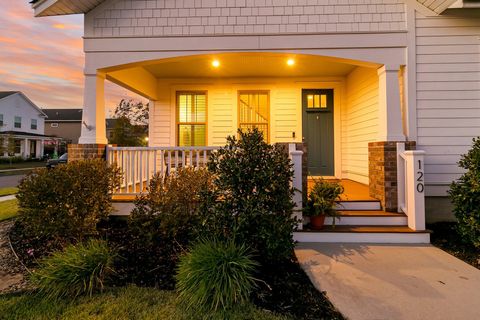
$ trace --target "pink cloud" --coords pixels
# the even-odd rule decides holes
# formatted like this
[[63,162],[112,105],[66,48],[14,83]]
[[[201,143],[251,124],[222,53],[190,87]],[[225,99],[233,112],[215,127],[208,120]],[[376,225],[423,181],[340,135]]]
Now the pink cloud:
[[[60,17],[35,18],[28,1],[3,1],[2,6],[3,12],[0,16],[0,90],[15,90],[22,91],[41,107],[50,108],[77,108],[83,106],[83,89],[84,81],[83,72],[84,60],[82,36],[83,32],[83,17],[79,15]],[[133,97],[139,99],[136,95],[113,84],[106,84],[106,104],[109,109],[113,107],[123,98]]]

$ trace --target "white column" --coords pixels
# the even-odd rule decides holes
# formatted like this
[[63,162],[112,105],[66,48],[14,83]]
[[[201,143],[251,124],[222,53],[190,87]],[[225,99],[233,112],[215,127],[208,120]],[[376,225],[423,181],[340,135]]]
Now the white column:
[[107,144],[105,117],[105,100],[104,89],[105,75],[101,74],[85,74],[84,103],[81,131],[81,135],[79,139],[79,144]]
[[409,228],[416,230],[425,230],[425,188],[424,165],[424,156],[425,152],[421,150],[413,150],[409,151],[405,151],[404,153],[406,160],[405,170],[407,187],[406,202],[406,206]]
[[30,150],[29,141],[28,139],[24,139],[24,148],[22,157],[26,159],[29,157]]
[[400,95],[399,82],[399,66],[395,68],[383,66],[377,70],[379,79],[379,94],[378,96],[379,110],[378,141],[405,141],[405,136],[403,132]]
[[289,152],[290,158],[293,164],[294,175],[292,181],[292,186],[294,190],[293,200],[295,204],[294,211],[294,215],[299,221],[297,227],[298,231],[303,229],[303,216],[302,211],[303,207],[302,194],[302,161],[303,151],[296,151],[296,145],[293,143],[289,145]]
[[40,142],[39,153],[41,158],[42,157],[44,156],[44,150],[45,140],[42,139]]

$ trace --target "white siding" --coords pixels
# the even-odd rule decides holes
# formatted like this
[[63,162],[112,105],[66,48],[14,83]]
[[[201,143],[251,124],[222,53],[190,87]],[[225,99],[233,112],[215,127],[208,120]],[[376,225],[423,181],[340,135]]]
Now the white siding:
[[417,121],[418,135],[417,140],[418,148],[427,151],[425,170],[427,189],[427,195],[444,195],[448,185],[462,173],[456,164],[459,159],[470,147],[472,138],[480,135],[480,42],[478,37],[480,33],[480,15],[468,17],[455,16],[451,14],[435,17],[425,17],[417,12],[416,17],[416,27],[417,91]]
[[[3,118],[4,126],[0,128],[0,131],[14,131],[44,135],[44,118],[40,111],[35,107],[19,93],[16,93],[4,98],[0,100],[0,114],[3,114]],[[15,115],[21,117],[21,128],[14,128],[14,119]],[[31,119],[37,119],[37,129],[35,130],[31,129]]]
[[153,118],[150,122],[150,133],[149,146],[163,146],[174,145],[175,141],[175,137],[172,133],[172,113],[171,98],[169,88],[164,86],[159,86],[159,95],[160,99],[156,101],[152,101],[153,114]]
[[87,14],[85,33],[87,37],[126,37],[213,35],[238,34],[318,33],[397,31],[405,30],[405,6],[402,0],[346,0],[339,2],[323,1],[259,0],[186,0],[181,1],[165,0],[152,1],[138,0],[109,0]]
[[342,176],[363,183],[368,184],[368,142],[376,141],[378,130],[378,77],[376,69],[358,67],[348,75],[347,80],[346,107],[342,112]]

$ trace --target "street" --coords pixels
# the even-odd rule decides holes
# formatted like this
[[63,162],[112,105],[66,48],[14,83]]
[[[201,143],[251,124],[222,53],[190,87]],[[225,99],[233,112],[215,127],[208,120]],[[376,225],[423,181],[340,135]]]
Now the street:
[[9,176],[0,176],[0,188],[7,187],[17,187],[20,181],[25,175],[11,175]]

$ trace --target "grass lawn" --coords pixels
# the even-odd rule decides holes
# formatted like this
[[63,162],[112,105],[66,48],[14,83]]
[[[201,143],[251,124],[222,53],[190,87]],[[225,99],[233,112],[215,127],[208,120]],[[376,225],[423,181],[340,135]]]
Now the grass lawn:
[[26,162],[12,163],[12,165],[11,165],[8,163],[4,163],[0,164],[0,170],[19,169],[30,168],[45,167],[46,165],[46,163],[42,161],[33,161],[31,162]]
[[431,243],[454,256],[479,269],[480,269],[480,250],[471,245],[464,243],[456,230],[456,222],[440,222],[438,223],[430,224],[426,227],[434,232],[431,235]]
[[9,187],[5,188],[0,188],[0,196],[4,196],[16,194],[18,192],[18,188],[14,187]]
[[1,201],[0,204],[0,221],[6,220],[16,216],[18,210],[17,201],[18,200],[14,199],[13,200]]
[[[112,289],[92,297],[83,297],[70,302],[63,300],[53,302],[44,300],[36,295],[28,294],[16,294],[0,295],[0,318],[5,320],[12,319],[76,319],[147,319],[178,320],[197,319],[191,315],[187,316],[181,312],[177,305],[175,292],[163,291],[152,288],[143,288],[131,286]],[[269,312],[259,310],[252,307],[248,307],[227,318],[232,320],[236,319],[241,320],[245,319],[266,320],[286,320],[287,318],[275,315]]]

